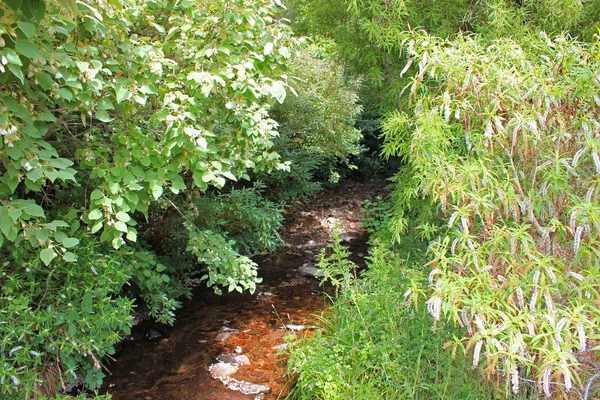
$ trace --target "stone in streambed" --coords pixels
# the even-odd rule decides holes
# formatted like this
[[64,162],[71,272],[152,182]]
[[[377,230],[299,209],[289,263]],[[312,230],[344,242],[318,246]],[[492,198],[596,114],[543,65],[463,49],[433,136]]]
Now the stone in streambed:
[[245,355],[239,354],[233,355],[235,354],[222,354],[217,357],[218,361],[231,364],[242,365],[247,365],[251,364],[249,358]]
[[224,379],[229,377],[234,374],[238,371],[238,365],[224,362],[219,362],[214,364],[209,367],[209,371],[211,375],[214,379]]
[[323,278],[323,271],[320,269],[315,267],[311,264],[309,263],[305,263],[305,264],[298,268],[297,270],[297,274],[302,277],[307,277],[320,279]]

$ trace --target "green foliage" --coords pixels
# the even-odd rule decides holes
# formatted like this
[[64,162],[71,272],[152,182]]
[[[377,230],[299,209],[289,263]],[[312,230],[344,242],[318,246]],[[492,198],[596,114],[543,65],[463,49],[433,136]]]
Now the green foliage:
[[355,128],[356,119],[362,109],[358,104],[357,92],[359,84],[358,80],[349,78],[345,75],[343,65],[336,61],[335,47],[331,41],[323,39],[308,40],[304,39],[293,54],[288,64],[291,85],[294,89],[294,95],[287,96],[284,102],[275,106],[272,114],[279,124],[279,130],[281,137],[277,139],[275,148],[284,160],[291,162],[289,174],[276,170],[268,174],[261,174],[258,178],[269,186],[273,198],[289,203],[294,200],[300,199],[304,200],[321,187],[319,181],[328,180],[335,183],[340,177],[336,166],[341,163],[347,164],[350,157],[358,154],[363,150],[359,143],[362,138],[360,131]]
[[235,241],[235,247],[238,251],[248,254],[263,253],[273,251],[283,243],[277,229],[282,227],[283,217],[283,205],[264,198],[264,185],[257,180],[252,187],[233,189],[229,192],[208,196],[201,196],[194,204],[198,215],[195,219],[196,226],[208,229],[217,230]]
[[[434,290],[428,302],[429,312],[438,320],[444,316],[464,327],[464,336],[455,344],[471,355],[474,367],[485,357],[485,370],[500,372],[509,380],[514,392],[518,392],[522,376],[535,376],[542,391],[549,396],[554,389],[568,391],[585,382],[586,370],[579,367],[588,346],[598,340],[599,232],[597,185],[600,168],[597,133],[598,127],[599,47],[559,37],[553,39],[543,36],[520,43],[507,39],[488,44],[470,37],[459,37],[447,42],[422,34],[409,44],[420,71],[411,87],[414,115],[394,113],[388,123],[387,151],[404,157],[409,161],[411,175],[404,183],[416,197],[425,196],[440,209],[447,221],[447,229],[430,248],[432,270],[430,277]],[[551,388],[549,382],[561,382]]]
[[121,251],[110,257],[102,256],[97,242],[89,235],[78,235],[81,244],[72,249],[79,262],[69,263],[59,258],[51,269],[35,256],[37,249],[25,243],[2,253],[0,308],[2,336],[0,347],[0,371],[1,393],[5,396],[45,389],[58,384],[58,374],[68,383],[80,378],[91,387],[97,387],[104,375],[100,367],[100,363],[104,355],[113,353],[122,333],[128,333],[132,322],[132,300],[118,295],[126,282],[132,280],[138,266],[149,271],[148,265],[138,265],[139,254]]
[[349,155],[357,154],[361,151],[358,145],[361,138],[360,132],[355,128],[356,117],[361,111],[356,93],[358,81],[351,81],[345,77],[343,67],[334,61],[335,54],[330,50],[332,43],[324,40],[313,43],[305,43],[295,52],[288,64],[297,96],[288,96],[283,103],[274,107],[274,117],[280,125],[279,132],[289,139],[288,146],[296,150],[300,149],[321,154],[327,159],[336,159],[345,161]]
[[268,174],[262,174],[257,177],[268,187],[268,197],[277,201],[281,201],[287,205],[291,205],[296,201],[307,201],[310,195],[319,191],[322,187],[322,183],[323,178],[319,173],[324,162],[323,155],[319,152],[306,151],[302,149],[295,150],[289,146],[287,137],[279,137],[276,146],[277,153],[281,155],[282,159],[290,162],[290,171],[275,170]]
[[[133,297],[144,299],[152,316],[161,322],[172,322],[179,297],[190,293],[183,283],[187,269],[161,263],[155,255],[135,245],[142,221],[154,218],[155,209],[167,206],[177,194],[197,195],[247,176],[249,170],[288,169],[273,150],[276,122],[267,115],[272,105],[285,100],[287,83],[285,62],[290,58],[290,29],[272,18],[276,5],[269,0],[151,1],[59,1],[26,0],[0,2],[0,253],[3,258],[0,296],[1,324],[0,397],[19,393],[26,397],[57,390],[77,377],[88,387],[97,387],[102,380],[101,359],[130,327]],[[208,283],[239,290],[253,288],[257,280],[255,264],[235,250],[233,242],[221,233],[207,229],[193,234],[188,250],[206,263]],[[271,248],[277,240],[266,232],[280,221],[278,205],[262,202],[266,215],[250,216],[251,196],[236,195],[241,204],[225,210],[252,221],[256,236],[241,246]]]
[[334,251],[331,257],[321,261],[326,274],[349,277],[338,281],[341,289],[331,310],[326,315],[325,330],[316,332],[313,336],[292,346],[289,365],[289,373],[297,382],[290,399],[483,399],[505,398],[505,393],[485,383],[477,374],[466,368],[462,359],[454,359],[442,349],[445,343],[452,341],[452,328],[440,323],[435,331],[431,329],[431,321],[423,302],[417,302],[414,306],[410,299],[412,281],[422,282],[425,278],[419,262],[424,259],[422,253],[416,249],[406,256],[410,261],[398,261],[400,255],[391,252],[381,245],[375,245],[369,258],[369,268],[362,279],[353,279],[344,272],[351,263],[345,258],[345,251]]

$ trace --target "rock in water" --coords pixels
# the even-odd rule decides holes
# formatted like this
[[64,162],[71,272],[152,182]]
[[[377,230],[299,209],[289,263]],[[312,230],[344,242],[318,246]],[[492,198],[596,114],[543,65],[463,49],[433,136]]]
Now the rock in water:
[[229,377],[234,374],[239,370],[237,365],[224,362],[218,362],[218,363],[211,365],[209,369],[211,376],[215,379],[220,379],[222,380]]
[[237,355],[229,354],[222,354],[217,357],[218,361],[231,364],[242,365],[247,365],[251,364],[249,359],[246,355],[236,354]]
[[311,265],[310,263],[306,263],[297,269],[297,274],[302,277],[308,277],[320,279],[324,276],[322,270]]
[[162,335],[158,330],[154,329],[148,329],[145,334],[146,339],[153,341],[160,339],[162,336]]

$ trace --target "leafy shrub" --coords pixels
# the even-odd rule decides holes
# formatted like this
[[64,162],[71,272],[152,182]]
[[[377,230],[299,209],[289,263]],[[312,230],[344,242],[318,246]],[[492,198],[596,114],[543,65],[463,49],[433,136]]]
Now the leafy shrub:
[[414,105],[414,117],[395,112],[387,126],[387,150],[408,158],[411,170],[410,178],[400,183],[417,197],[426,197],[441,209],[447,221],[447,231],[430,247],[432,295],[428,302],[429,311],[438,321],[444,316],[464,327],[464,335],[455,344],[471,354],[474,367],[483,359],[486,370],[502,372],[517,393],[524,377],[534,376],[542,392],[549,396],[556,391],[568,392],[578,386],[582,388],[589,370],[581,367],[589,347],[598,340],[598,309],[600,225],[597,188],[600,165],[598,131],[599,45],[587,45],[561,37],[524,40],[522,45],[512,40],[498,40],[490,45],[466,36],[444,41],[424,35],[416,35],[410,49],[420,71],[410,88]]
[[[195,190],[203,192],[247,176],[248,170],[287,169],[273,150],[276,122],[267,115],[272,104],[285,99],[287,83],[285,62],[290,56],[290,30],[273,19],[275,4],[269,0],[152,1],[21,1],[0,2],[0,253],[2,257],[0,347],[0,396],[50,394],[77,377],[88,387],[97,387],[102,379],[101,357],[112,352],[114,345],[131,324],[133,296],[145,300],[153,318],[171,323],[178,298],[190,292],[182,283],[186,271],[177,266],[162,264],[153,253],[135,246],[140,221],[151,218],[151,211],[174,202],[169,197]],[[207,229],[195,235],[189,249],[209,267],[209,282],[231,288],[253,288],[257,279],[255,265],[235,250],[230,240]]]
[[[172,311],[176,306],[171,299],[182,295],[180,287],[165,274],[166,267],[156,262],[152,254],[134,249],[114,251],[107,255],[102,254],[107,251],[91,234],[76,234],[80,244],[69,249],[79,261],[70,263],[60,259],[49,269],[39,258],[32,256],[38,250],[25,242],[2,253],[0,308],[0,328],[3,332],[0,347],[0,378],[2,395],[26,394],[34,391],[51,395],[59,388],[74,382],[80,382],[91,388],[99,387],[104,376],[101,366],[103,357],[114,353],[114,346],[121,338],[121,334],[128,334],[132,323],[133,299],[122,295],[123,286],[130,281],[138,288],[149,306],[151,315],[160,321],[169,322],[173,319]],[[61,252],[65,253],[67,249],[62,247]]]
[[278,229],[282,226],[283,218],[283,208],[282,204],[271,201],[264,197],[264,184],[258,180],[250,187],[238,189],[233,189],[228,192],[207,196],[200,196],[198,200],[194,202],[198,215],[195,219],[195,225],[203,228],[217,230],[236,242],[234,247],[239,251],[248,254],[254,254],[267,252],[275,250],[282,242]]
[[422,252],[416,249],[404,256],[410,260],[398,262],[399,254],[391,252],[381,245],[373,247],[368,261],[369,266],[362,279],[353,279],[352,269],[356,267],[346,259],[347,255],[338,241],[333,244],[331,257],[321,259],[320,265],[328,276],[339,277],[334,282],[340,289],[331,310],[324,314],[324,330],[292,346],[288,371],[297,384],[290,395],[291,399],[481,399],[506,398],[502,391],[485,383],[478,375],[470,370],[460,358],[455,359],[441,347],[452,340],[453,328],[442,323],[432,330],[431,321],[424,303],[418,302],[414,306],[406,296],[414,285],[423,285],[422,281],[426,279],[420,263],[424,258]]
[[282,159],[290,162],[290,174],[284,174],[281,170],[257,177],[272,188],[274,198],[288,202],[298,199],[303,199],[320,188],[320,181],[328,181],[335,182],[339,179],[338,164],[348,164],[349,157],[359,154],[362,150],[360,143],[362,136],[360,131],[355,128],[356,119],[362,109],[358,104],[358,80],[345,77],[343,65],[336,61],[333,43],[322,38],[311,41],[305,39],[296,50],[288,64],[291,84],[295,91],[294,95],[287,96],[284,102],[275,106],[271,115],[278,121],[281,137],[277,139],[275,148]]

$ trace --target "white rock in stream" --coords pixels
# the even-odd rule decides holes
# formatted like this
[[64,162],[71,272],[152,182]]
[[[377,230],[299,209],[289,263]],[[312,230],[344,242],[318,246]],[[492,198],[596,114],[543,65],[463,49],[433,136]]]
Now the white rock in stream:
[[209,367],[209,371],[211,375],[214,379],[218,379],[222,380],[229,377],[234,374],[238,371],[238,365],[225,362],[219,362],[215,364],[213,364]]
[[231,378],[229,378],[227,383],[223,382],[229,389],[239,391],[247,395],[250,395],[264,393],[269,393],[271,390],[269,386],[258,384],[256,384]]
[[225,363],[227,363],[239,365],[247,365],[251,364],[249,359],[246,355],[236,354],[237,355],[229,354],[222,354],[217,357],[218,362],[219,361]]

